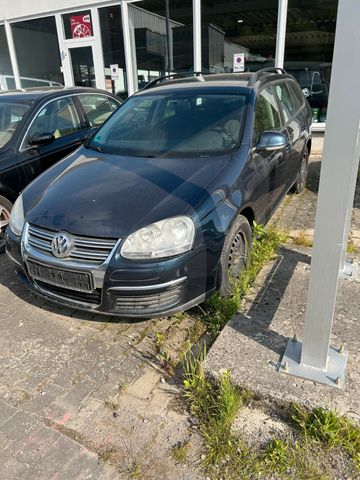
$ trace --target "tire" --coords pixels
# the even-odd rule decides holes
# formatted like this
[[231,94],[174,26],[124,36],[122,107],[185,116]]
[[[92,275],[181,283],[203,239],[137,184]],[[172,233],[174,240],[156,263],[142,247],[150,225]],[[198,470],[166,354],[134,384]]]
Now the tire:
[[292,192],[299,194],[305,189],[308,172],[309,154],[307,147],[303,155],[299,171],[297,177],[296,181],[292,189]]
[[5,251],[5,231],[7,226],[9,222],[10,214],[13,204],[6,198],[0,195],[0,254],[4,253]]
[[229,231],[226,237],[221,255],[219,261],[217,284],[218,290],[220,294],[225,296],[229,294],[231,290],[231,284],[230,277],[235,278],[239,276],[242,270],[249,260],[252,244],[252,231],[248,221],[244,216],[239,215],[234,222]]

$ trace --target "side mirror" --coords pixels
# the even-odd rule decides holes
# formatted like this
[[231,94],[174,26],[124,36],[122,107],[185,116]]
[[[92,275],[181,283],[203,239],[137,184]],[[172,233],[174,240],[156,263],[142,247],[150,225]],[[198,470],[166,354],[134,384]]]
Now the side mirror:
[[311,94],[310,90],[308,89],[310,88],[306,88],[306,87],[302,89],[302,91],[305,97],[308,98]]
[[265,131],[260,134],[259,140],[255,148],[257,150],[274,151],[283,149],[287,144],[287,138],[282,133],[271,131]]
[[48,145],[54,142],[55,138],[53,134],[47,133],[43,133],[45,134],[36,134],[32,137],[29,140],[29,144],[32,146],[39,146]]

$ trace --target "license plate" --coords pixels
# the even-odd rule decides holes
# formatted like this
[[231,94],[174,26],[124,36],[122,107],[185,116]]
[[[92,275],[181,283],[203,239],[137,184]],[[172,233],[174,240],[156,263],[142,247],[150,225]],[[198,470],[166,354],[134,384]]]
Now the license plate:
[[88,292],[93,290],[92,283],[92,278],[90,273],[85,273],[70,271],[52,267],[48,267],[28,260],[27,265],[30,276],[34,279],[53,285],[75,290]]

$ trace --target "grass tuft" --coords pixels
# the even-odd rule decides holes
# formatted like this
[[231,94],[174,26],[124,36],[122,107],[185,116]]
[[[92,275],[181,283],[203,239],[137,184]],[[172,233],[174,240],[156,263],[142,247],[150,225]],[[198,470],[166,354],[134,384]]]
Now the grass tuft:
[[295,403],[293,406],[293,420],[305,437],[309,437],[325,445],[329,448],[341,447],[348,453],[353,460],[358,470],[360,471],[360,428],[356,426],[347,418],[341,415],[336,411],[320,407],[309,411]]
[[287,238],[285,232],[272,229],[265,230],[262,226],[254,222],[253,227],[253,241],[251,254],[247,265],[243,270],[238,278],[232,280],[231,291],[230,295],[226,297],[216,293],[207,301],[203,307],[204,311],[202,318],[207,327],[208,331],[212,337],[216,337],[228,321],[241,307],[244,297],[245,297],[260,271],[266,263],[274,258],[277,250],[280,245],[285,243]]
[[185,441],[177,443],[177,444],[173,446],[172,451],[172,456],[176,463],[185,463],[190,449],[190,444],[189,440],[185,440]]

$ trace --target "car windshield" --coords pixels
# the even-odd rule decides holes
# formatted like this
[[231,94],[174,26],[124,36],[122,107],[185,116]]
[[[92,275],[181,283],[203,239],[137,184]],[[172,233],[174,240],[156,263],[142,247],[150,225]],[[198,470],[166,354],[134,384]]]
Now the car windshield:
[[9,142],[19,126],[25,114],[29,107],[26,105],[7,102],[0,102],[0,149],[2,148]]
[[142,157],[149,157],[170,156],[174,157],[189,156],[208,156],[226,153],[236,148],[240,141],[242,119],[246,101],[246,97],[240,94],[196,93],[167,93],[134,95],[121,106],[118,110],[97,132],[92,138],[87,147],[114,154]]

